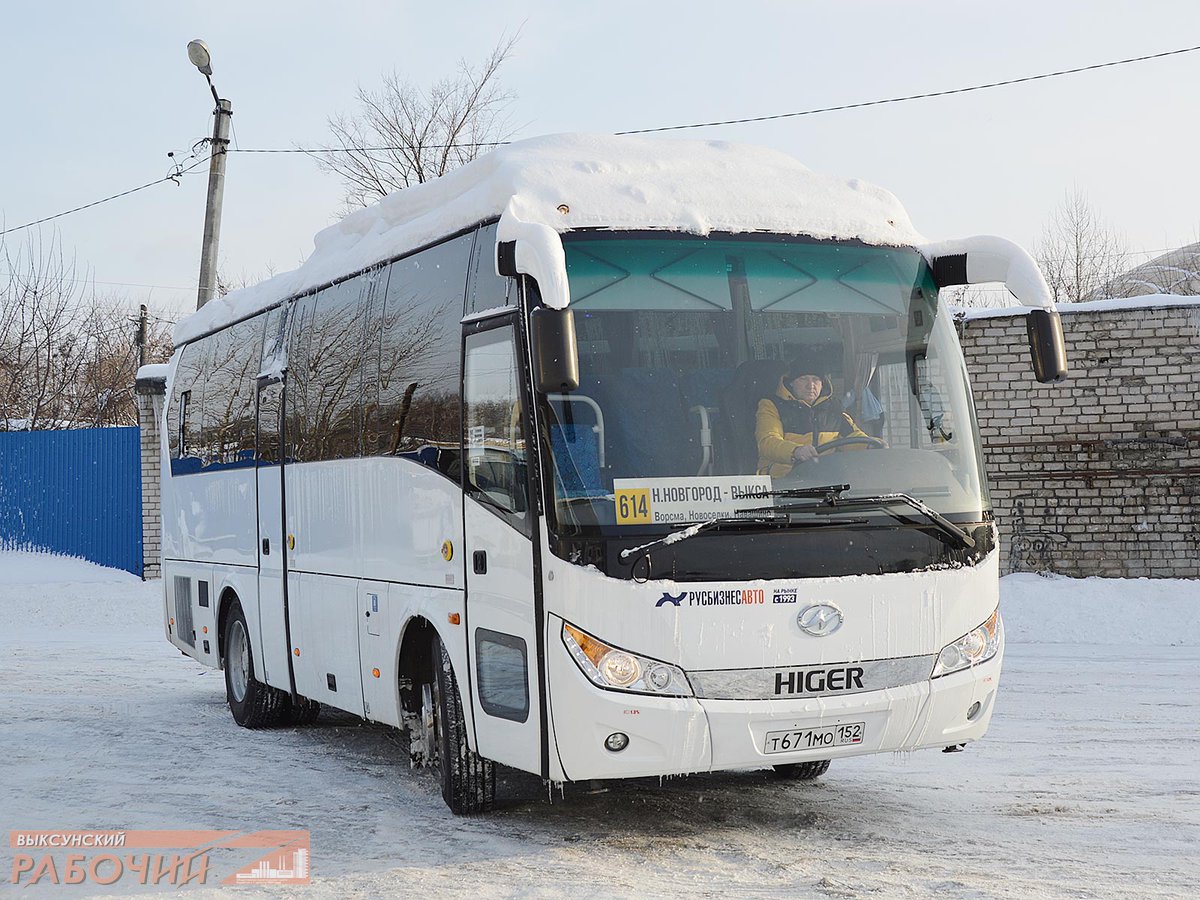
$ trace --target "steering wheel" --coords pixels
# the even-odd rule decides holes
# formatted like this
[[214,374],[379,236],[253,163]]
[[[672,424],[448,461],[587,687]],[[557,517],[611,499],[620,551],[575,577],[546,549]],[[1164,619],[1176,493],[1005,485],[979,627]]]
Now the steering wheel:
[[820,445],[817,449],[818,455],[822,455],[845,446],[858,445],[865,445],[870,449],[884,449],[888,447],[887,442],[879,438],[863,435],[851,435],[836,439]]

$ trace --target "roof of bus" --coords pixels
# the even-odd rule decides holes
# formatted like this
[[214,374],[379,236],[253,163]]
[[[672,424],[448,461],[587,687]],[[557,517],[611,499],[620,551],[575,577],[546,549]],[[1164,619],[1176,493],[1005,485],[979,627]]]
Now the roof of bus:
[[393,193],[316,234],[312,255],[297,269],[212,301],[176,325],[174,336],[178,345],[292,296],[393,258],[500,215],[509,205],[522,221],[547,224],[559,233],[576,228],[661,229],[704,235],[713,232],[766,232],[834,239],[856,239],[873,244],[907,246],[923,243],[897,199],[889,192],[865,182],[814,173],[793,158],[775,150],[723,142],[569,134],[535,138],[503,146],[435,180]]

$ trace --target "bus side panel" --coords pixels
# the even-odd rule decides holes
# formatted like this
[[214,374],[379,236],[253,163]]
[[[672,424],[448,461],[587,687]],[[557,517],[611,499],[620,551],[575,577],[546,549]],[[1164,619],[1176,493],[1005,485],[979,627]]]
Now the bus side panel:
[[288,547],[288,571],[357,578],[361,571],[361,514],[365,486],[359,476],[362,462],[355,459],[288,464],[284,468],[286,517],[285,528]]
[[362,518],[362,574],[365,578],[415,585],[462,589],[465,562],[462,547],[462,495],[459,485],[433,468],[403,457],[375,457],[358,460],[354,488],[360,499]]
[[[403,584],[361,582],[359,594],[364,613],[369,610],[373,613],[369,620],[364,614],[358,621],[364,697],[368,719],[400,727],[404,723],[399,694],[399,654],[406,630],[422,618],[432,624],[446,648],[455,672],[465,672],[467,663],[464,628],[450,624],[450,617],[456,613],[462,623],[464,592]],[[463,696],[462,701],[471,747],[475,747],[469,696]],[[468,684],[460,679],[460,687],[465,693]],[[377,626],[371,623],[380,618]],[[379,611],[375,612],[376,601]]]
[[163,482],[163,558],[169,559],[231,564],[256,568],[258,563],[256,550],[257,528],[255,469],[250,467],[168,476]]
[[[188,656],[214,667],[219,665],[214,614],[215,598],[213,591],[213,569],[211,565],[164,560],[163,575],[166,600],[168,639]],[[205,650],[205,640],[209,646]]]
[[288,572],[289,612],[292,642],[295,653],[293,660],[297,692],[303,696],[360,716],[364,713],[358,642],[357,580],[351,578]]

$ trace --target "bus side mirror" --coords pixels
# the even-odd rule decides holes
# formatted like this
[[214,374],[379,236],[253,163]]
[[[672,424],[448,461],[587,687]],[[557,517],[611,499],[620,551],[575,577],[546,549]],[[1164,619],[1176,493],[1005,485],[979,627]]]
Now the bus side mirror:
[[579,385],[579,362],[573,311],[568,309],[554,309],[540,306],[531,313],[531,336],[534,385],[537,390],[544,393],[554,393],[576,390]]
[[1027,314],[1027,329],[1032,363],[1036,380],[1040,383],[1053,383],[1063,381],[1068,373],[1065,344],[1060,315],[1056,310],[1034,309]]

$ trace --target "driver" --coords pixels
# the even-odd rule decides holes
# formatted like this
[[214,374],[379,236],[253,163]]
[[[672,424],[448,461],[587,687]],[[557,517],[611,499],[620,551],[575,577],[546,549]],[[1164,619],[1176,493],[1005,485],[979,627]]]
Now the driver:
[[831,393],[828,379],[810,372],[803,362],[793,362],[782,377],[774,397],[761,399],[757,406],[755,435],[758,451],[758,473],[779,477],[789,474],[795,465],[816,460],[822,445],[842,437],[858,436],[867,437],[849,415],[839,410],[830,400]]

